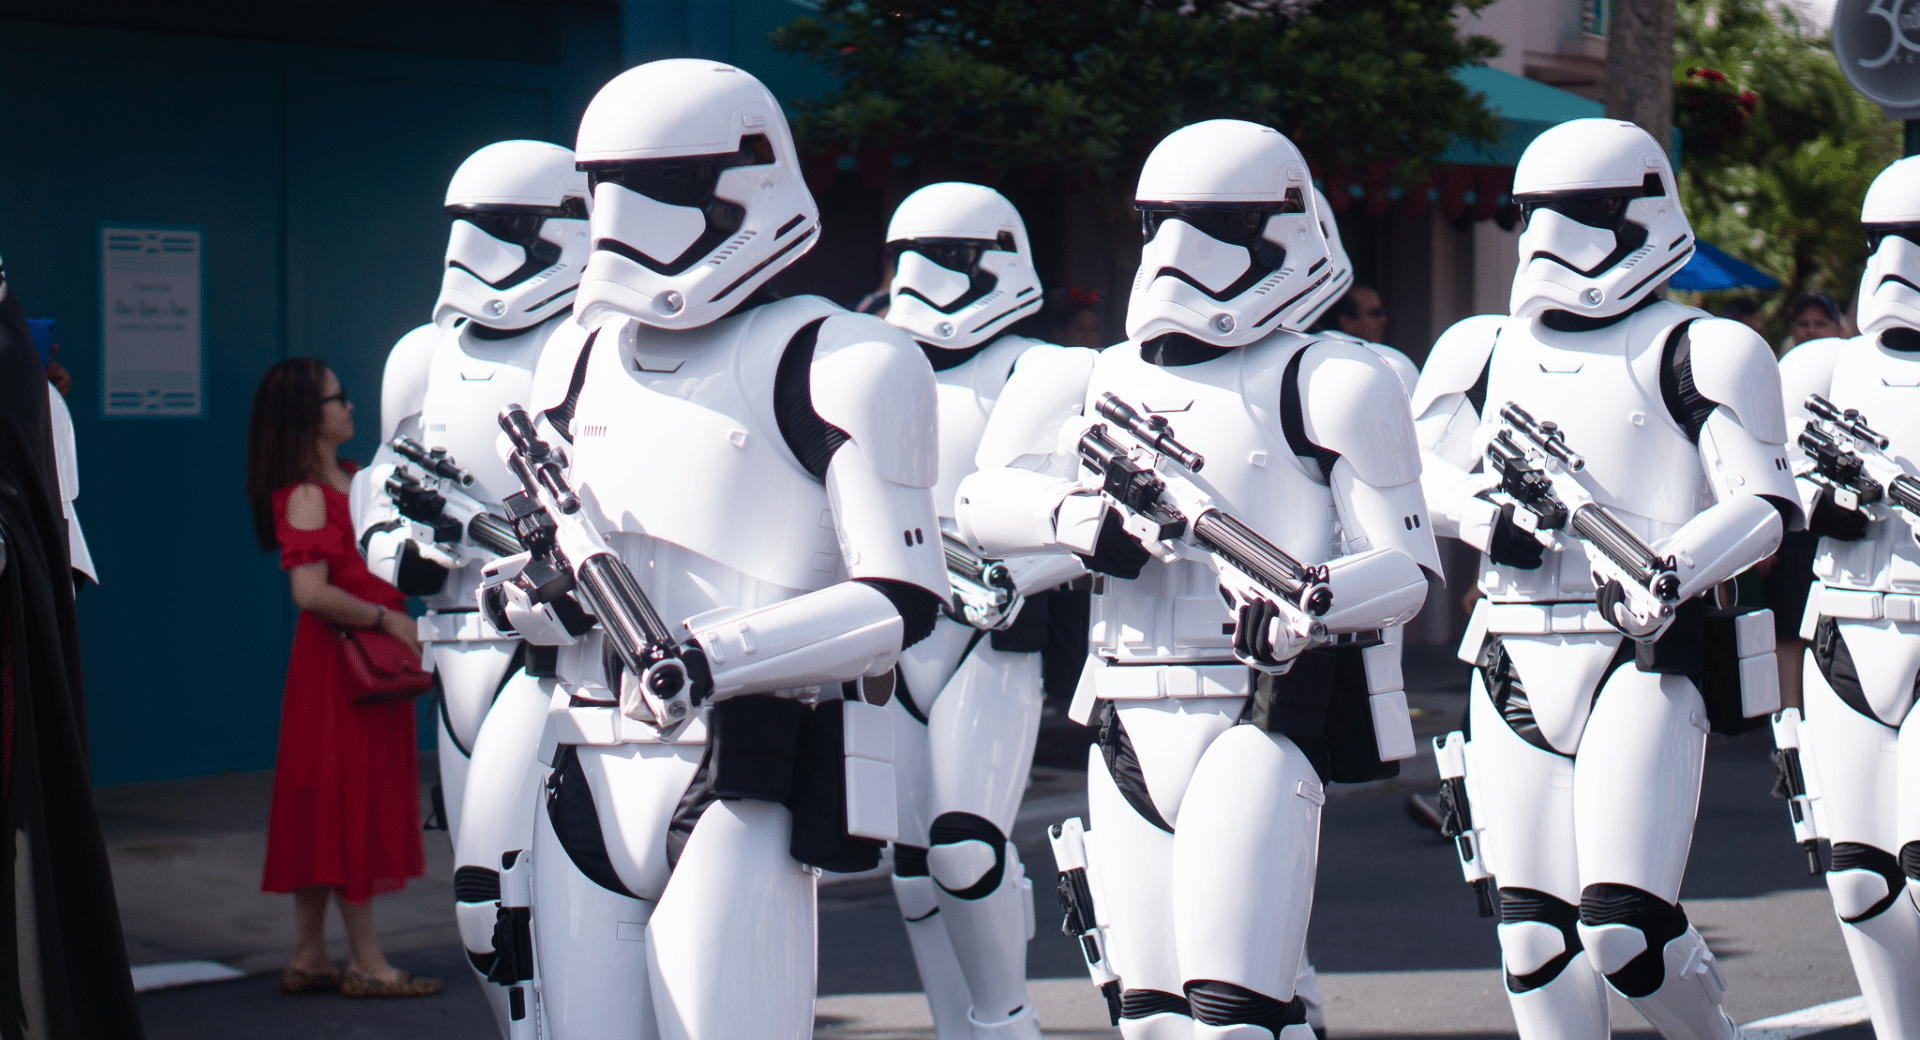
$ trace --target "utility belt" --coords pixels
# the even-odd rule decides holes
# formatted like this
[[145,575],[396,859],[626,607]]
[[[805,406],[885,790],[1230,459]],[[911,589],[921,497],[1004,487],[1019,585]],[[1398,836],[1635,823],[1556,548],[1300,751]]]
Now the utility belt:
[[433,610],[417,619],[419,637],[423,643],[444,642],[508,641],[519,639],[516,634],[502,633],[478,609]]
[[[1739,734],[1760,726],[1779,706],[1778,674],[1774,660],[1773,614],[1766,609],[1711,608],[1698,596],[1677,606],[1668,628],[1652,643],[1623,642],[1621,649],[1642,673],[1684,675],[1694,682],[1705,703],[1710,729],[1716,733]],[[1493,659],[1488,648],[1502,636],[1596,634],[1623,635],[1604,620],[1595,603],[1523,604],[1480,601],[1475,607],[1459,650],[1459,658],[1484,670]]]
[[1261,672],[1238,663],[1202,664],[1119,665],[1090,654],[1069,715],[1084,725],[1092,717],[1096,703],[1165,699],[1245,697],[1239,720],[1288,737],[1308,757],[1324,782],[1357,783],[1399,775],[1399,761],[1416,753],[1405,696],[1398,645],[1381,642],[1378,630],[1341,635],[1335,643],[1302,652],[1281,675]]
[[1476,603],[1461,650],[1461,656],[1470,662],[1478,656],[1480,644],[1486,634],[1572,634],[1613,633],[1619,631],[1604,619],[1596,603],[1586,602],[1537,604],[1492,601],[1483,599]]
[[538,750],[539,761],[558,768],[572,753],[564,748],[641,742],[710,746],[691,795],[698,797],[762,800],[786,805],[793,815],[790,854],[802,863],[837,872],[858,872],[876,866],[883,845],[898,838],[892,719],[885,707],[859,698],[863,684],[848,683],[838,687],[817,687],[738,696],[700,706],[682,725],[664,733],[652,724],[628,718],[613,701],[598,703],[599,689],[555,690]]
[[1806,611],[1801,621],[1800,638],[1811,641],[1820,616],[1855,620],[1891,620],[1901,622],[1920,622],[1920,595],[1834,588],[1815,583],[1808,597]]

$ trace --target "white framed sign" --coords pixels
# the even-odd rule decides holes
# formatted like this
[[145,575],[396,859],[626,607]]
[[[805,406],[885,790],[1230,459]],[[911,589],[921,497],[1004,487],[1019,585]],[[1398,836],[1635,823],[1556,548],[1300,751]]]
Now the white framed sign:
[[100,225],[103,415],[147,418],[198,417],[203,414],[203,236],[200,228],[166,225]]

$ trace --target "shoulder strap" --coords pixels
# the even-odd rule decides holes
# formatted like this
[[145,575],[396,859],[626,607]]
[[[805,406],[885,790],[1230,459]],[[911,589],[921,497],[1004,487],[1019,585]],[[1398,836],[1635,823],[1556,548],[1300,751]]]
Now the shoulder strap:
[[571,430],[571,424],[584,383],[591,351],[600,329],[596,328],[588,336],[577,359],[570,381],[567,395],[560,404],[543,412],[550,423],[569,443],[574,440]]
[[1695,319],[1690,318],[1675,326],[1670,332],[1663,347],[1660,372],[1660,386],[1663,402],[1674,422],[1681,427],[1691,441],[1697,443],[1702,426],[1718,403],[1707,398],[1696,389],[1693,376],[1690,345],[1685,332]]
[[1315,443],[1306,435],[1299,386],[1299,370],[1305,354],[1314,344],[1309,344],[1295,353],[1288,363],[1283,376],[1281,396],[1281,418],[1282,430],[1290,449],[1296,456],[1316,460],[1323,481],[1329,480],[1332,469],[1340,454]]
[[1489,386],[1493,350],[1497,350],[1497,333],[1494,346],[1489,352],[1488,356],[1476,381],[1464,394],[1472,406],[1476,415],[1484,415],[1486,398]]
[[804,324],[791,338],[778,363],[774,388],[774,406],[777,427],[790,450],[803,467],[818,480],[823,481],[833,455],[849,438],[845,431],[825,421],[814,409],[811,394],[811,367],[819,331],[827,318],[821,317]]

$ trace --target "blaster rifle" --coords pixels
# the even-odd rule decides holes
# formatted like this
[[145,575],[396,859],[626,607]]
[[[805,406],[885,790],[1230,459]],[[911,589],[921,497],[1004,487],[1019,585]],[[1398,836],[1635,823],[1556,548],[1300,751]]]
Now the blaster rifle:
[[1823,871],[1818,849],[1818,835],[1800,756],[1800,709],[1787,708],[1775,714],[1772,723],[1776,746],[1771,756],[1775,774],[1774,797],[1787,801],[1795,840],[1807,857],[1809,876],[1817,876]]
[[1500,482],[1490,491],[1515,505],[1514,522],[1550,549],[1558,548],[1552,531],[1567,530],[1598,551],[1592,558],[1597,586],[1607,578],[1622,586],[1627,609],[1640,622],[1651,627],[1669,616],[1677,603],[1680,586],[1675,559],[1659,554],[1594,498],[1578,477],[1586,461],[1566,444],[1564,432],[1553,422],[1541,422],[1510,401],[1499,412],[1503,427],[1487,445],[1487,463]]
[[1009,621],[1019,596],[1011,571],[1003,561],[986,559],[976,554],[951,534],[942,533],[951,593],[950,612],[956,619],[977,627],[992,628]]
[[1049,839],[1059,871],[1057,893],[1063,914],[1062,933],[1079,944],[1093,984],[1099,988],[1106,1002],[1112,1024],[1117,1025],[1122,1015],[1121,982],[1107,957],[1105,928],[1099,924],[1091,884],[1084,826],[1079,818],[1075,817],[1048,828]]
[[444,449],[429,450],[406,436],[398,436],[390,443],[395,452],[427,473],[429,485],[398,466],[385,483],[386,490],[401,515],[431,530],[433,542],[459,544],[463,537],[470,543],[498,556],[510,556],[524,551],[509,520],[487,512],[486,507],[453,486],[471,487],[475,478],[458,467]]
[[1206,460],[1178,442],[1164,415],[1147,418],[1112,393],[1102,394],[1095,411],[1109,422],[1092,425],[1078,442],[1082,466],[1101,481],[1101,493],[1121,511],[1125,524],[1152,553],[1170,558],[1155,546],[1164,542],[1179,542],[1196,547],[1225,565],[1221,577],[1240,587],[1229,590],[1244,599],[1255,595],[1276,602],[1288,625],[1303,637],[1319,634],[1319,621],[1333,605],[1326,565],[1305,565],[1237,518],[1213,506],[1211,498],[1182,473],[1200,473]]
[[1890,440],[1867,425],[1867,418],[1856,410],[1842,410],[1825,398],[1813,393],[1804,404],[1814,418],[1804,427],[1797,440],[1812,466],[1802,474],[1828,490],[1838,507],[1866,512],[1871,519],[1886,519],[1876,505],[1893,508],[1908,524],[1920,531],[1920,481],[1907,474],[1901,465],[1885,454]]
[[[550,602],[569,591],[578,592],[589,612],[596,616],[619,660],[647,697],[660,707],[653,714],[662,726],[680,722],[691,711],[691,684],[681,649],[633,575],[580,513],[581,503],[562,472],[555,451],[539,438],[524,408],[512,404],[500,413],[499,422],[514,446],[507,464],[524,488],[505,503],[532,558],[518,581],[535,603]],[[622,710],[634,717],[640,708],[622,697]]]
[[1465,737],[1461,731],[1453,731],[1442,737],[1433,737],[1433,744],[1441,778],[1440,805],[1442,835],[1453,840],[1464,878],[1475,892],[1479,915],[1484,918],[1495,916],[1492,876],[1481,857],[1481,833],[1474,823],[1466,783]]

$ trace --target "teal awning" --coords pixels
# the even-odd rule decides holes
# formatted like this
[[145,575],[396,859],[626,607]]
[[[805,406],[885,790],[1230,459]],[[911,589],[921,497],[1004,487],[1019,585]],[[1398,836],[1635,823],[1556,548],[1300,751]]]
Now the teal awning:
[[1542,83],[1485,66],[1471,66],[1453,70],[1454,77],[1471,91],[1485,95],[1490,108],[1506,123],[1503,136],[1490,146],[1483,147],[1458,141],[1437,160],[1443,163],[1514,166],[1529,142],[1550,127],[1577,118],[1599,117],[1604,114],[1604,105]]

